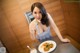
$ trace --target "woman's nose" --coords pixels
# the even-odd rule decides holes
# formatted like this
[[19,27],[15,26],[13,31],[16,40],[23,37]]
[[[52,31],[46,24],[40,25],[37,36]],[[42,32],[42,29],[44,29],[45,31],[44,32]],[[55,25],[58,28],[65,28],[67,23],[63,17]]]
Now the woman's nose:
[[41,15],[37,14],[37,18],[38,17]]

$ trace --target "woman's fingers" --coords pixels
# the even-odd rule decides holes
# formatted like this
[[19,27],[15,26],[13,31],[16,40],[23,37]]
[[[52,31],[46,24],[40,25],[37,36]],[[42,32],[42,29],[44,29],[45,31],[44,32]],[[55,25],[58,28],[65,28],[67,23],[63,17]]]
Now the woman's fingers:
[[60,40],[63,42],[69,42],[71,41],[67,38]]

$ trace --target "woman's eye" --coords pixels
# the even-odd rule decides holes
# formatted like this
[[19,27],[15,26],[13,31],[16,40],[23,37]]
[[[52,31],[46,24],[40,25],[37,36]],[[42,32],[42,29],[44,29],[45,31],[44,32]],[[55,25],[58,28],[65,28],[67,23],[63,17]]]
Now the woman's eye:
[[36,14],[36,12],[33,13]]
[[39,13],[41,13],[40,11]]

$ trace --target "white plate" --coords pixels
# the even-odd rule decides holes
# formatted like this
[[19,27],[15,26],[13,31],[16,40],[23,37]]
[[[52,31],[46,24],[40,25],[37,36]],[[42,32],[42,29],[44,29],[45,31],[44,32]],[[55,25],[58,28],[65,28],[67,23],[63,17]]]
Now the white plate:
[[[48,53],[54,50],[56,47],[57,46],[55,41],[49,40],[43,42],[39,45],[38,50],[42,53]],[[50,51],[44,51],[44,47],[42,47],[44,43],[54,44],[53,45],[53,47],[48,50]]]

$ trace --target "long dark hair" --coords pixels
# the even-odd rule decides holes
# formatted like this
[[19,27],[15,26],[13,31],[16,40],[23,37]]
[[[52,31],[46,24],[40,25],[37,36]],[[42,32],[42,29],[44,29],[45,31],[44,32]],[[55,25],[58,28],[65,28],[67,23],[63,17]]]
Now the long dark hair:
[[35,2],[37,3],[33,3],[31,7],[31,11],[32,13],[35,7],[36,7],[40,9],[42,16],[41,23],[44,25],[49,26],[49,22],[48,17],[46,11],[44,7],[40,2]]

